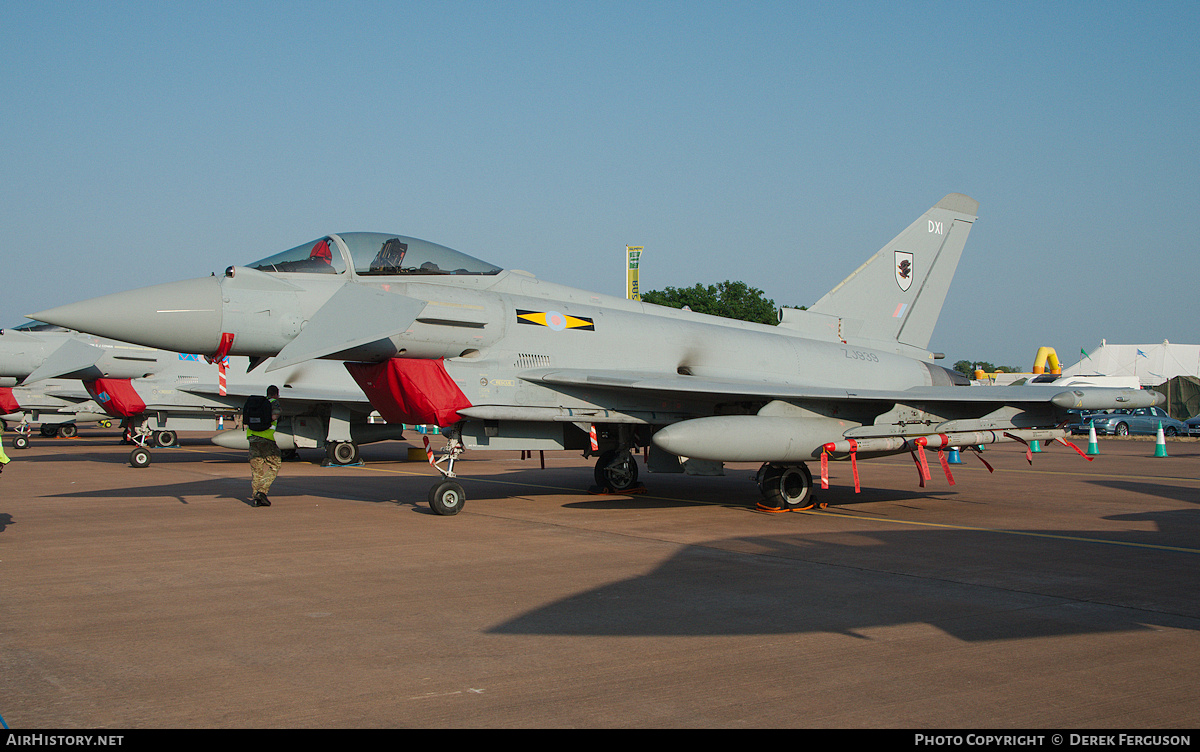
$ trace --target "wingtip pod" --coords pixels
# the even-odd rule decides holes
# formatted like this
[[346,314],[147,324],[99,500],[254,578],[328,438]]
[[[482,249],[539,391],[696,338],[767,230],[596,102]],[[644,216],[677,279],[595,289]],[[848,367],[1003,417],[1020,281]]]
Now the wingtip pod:
[[1158,406],[1166,401],[1165,395],[1154,391],[1129,389],[1093,388],[1085,388],[1058,393],[1050,401],[1059,408],[1068,409],[1097,410],[1120,408],[1141,408]]

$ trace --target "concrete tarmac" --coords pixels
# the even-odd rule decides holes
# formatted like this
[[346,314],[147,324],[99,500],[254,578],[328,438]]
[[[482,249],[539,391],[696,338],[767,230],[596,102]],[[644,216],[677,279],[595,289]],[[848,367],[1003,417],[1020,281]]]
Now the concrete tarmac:
[[461,515],[440,518],[425,503],[435,472],[396,442],[363,447],[364,466],[322,469],[315,460],[285,463],[267,508],[250,507],[246,456],[185,435],[181,448],[156,449],[152,466],[134,470],[114,432],[84,429],[76,439],[33,439],[0,476],[0,715],[11,728],[770,727],[964,729],[1192,728],[1200,724],[1200,442],[1170,442],[1168,458],[1154,458],[1154,441],[1103,440],[1093,463],[1058,445],[1027,460],[1018,446],[990,447],[983,455],[996,471],[965,455],[949,486],[934,453],[925,489],[908,455],[860,463],[863,493],[855,495],[848,463],[833,463],[825,511],[773,514],[755,511],[754,465],[734,465],[719,479],[643,473],[644,496],[588,496],[592,463],[571,452],[546,453],[546,468],[513,452],[468,454],[458,468],[469,498]]

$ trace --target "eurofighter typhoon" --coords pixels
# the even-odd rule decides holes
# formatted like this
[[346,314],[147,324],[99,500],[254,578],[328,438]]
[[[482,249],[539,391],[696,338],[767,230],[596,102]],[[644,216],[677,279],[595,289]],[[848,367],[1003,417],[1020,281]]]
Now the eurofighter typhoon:
[[[249,394],[262,394],[270,383],[280,386],[281,417],[274,435],[282,451],[292,453],[301,448],[325,448],[327,464],[353,464],[359,460],[359,444],[402,437],[402,426],[370,424],[367,416],[372,410],[363,393],[343,367],[331,361],[312,361],[270,374],[249,370],[246,358],[229,358],[209,364],[196,354],[180,354],[42,325],[0,330],[0,376],[20,380],[23,387],[0,387],[0,410],[9,413],[23,411],[13,447],[28,447],[30,416],[43,422],[43,435],[74,436],[76,419],[116,418],[126,426],[128,439],[138,446],[130,453],[130,465],[146,468],[151,462],[150,446],[166,447],[176,444],[178,431],[213,431],[219,427],[218,417],[235,415]],[[212,437],[214,443],[229,448],[248,448],[245,431],[229,430]]]
[[979,205],[969,196],[950,193],[806,311],[785,309],[777,326],[743,322],[598,294],[543,281],[430,242],[400,235],[362,232],[331,234],[223,274],[118,293],[33,314],[31,318],[139,344],[183,352],[273,358],[266,371],[318,358],[341,359],[377,411],[389,422],[440,425],[448,440],[428,502],[441,515],[460,512],[466,496],[454,473],[454,460],[468,449],[578,450],[597,458],[594,476],[600,486],[620,493],[638,486],[637,449],[649,447],[649,470],[713,474],[727,461],[763,463],[757,476],[764,510],[790,510],[812,505],[813,478],[807,463],[911,453],[926,475],[925,451],[1006,441],[1062,440],[1068,408],[1151,407],[1163,398],[1143,390],[1036,386],[972,387],[957,373],[936,365],[928,344]]

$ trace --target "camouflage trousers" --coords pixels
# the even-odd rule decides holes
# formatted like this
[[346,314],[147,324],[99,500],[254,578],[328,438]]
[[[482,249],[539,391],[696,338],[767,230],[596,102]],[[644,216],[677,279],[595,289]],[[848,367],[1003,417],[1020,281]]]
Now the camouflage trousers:
[[252,493],[260,493],[267,494],[281,467],[281,453],[277,445],[272,441],[257,437],[251,437],[249,441],[249,459],[252,475]]

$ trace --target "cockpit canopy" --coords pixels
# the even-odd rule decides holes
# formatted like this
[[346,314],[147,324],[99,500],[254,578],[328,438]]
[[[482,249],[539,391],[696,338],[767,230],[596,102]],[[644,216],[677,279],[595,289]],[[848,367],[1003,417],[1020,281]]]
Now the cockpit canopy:
[[34,320],[26,322],[15,327],[11,327],[12,330],[23,332],[64,332],[71,331],[63,327]]
[[[248,265],[252,268],[266,272],[345,273],[348,261],[356,274],[362,276],[393,275],[493,275],[501,272],[500,268],[449,248],[426,241],[405,236],[379,233],[355,232],[326,236]],[[343,246],[348,253],[348,260],[342,250]]]

